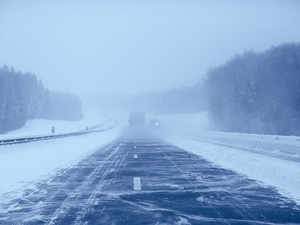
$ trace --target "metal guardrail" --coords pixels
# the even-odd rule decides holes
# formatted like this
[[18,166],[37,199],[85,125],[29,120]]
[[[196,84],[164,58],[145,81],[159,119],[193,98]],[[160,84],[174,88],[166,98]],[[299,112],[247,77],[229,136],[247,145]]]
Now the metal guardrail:
[[[93,133],[106,131],[111,129],[117,126],[120,123],[114,123],[114,124],[106,128],[100,129],[94,129],[92,130],[75,132],[58,134],[48,135],[33,136],[17,138],[12,138],[8,139],[0,140],[0,146],[6,145],[19,144],[31,142],[47,140],[54,139],[63,138],[72,136],[76,136]],[[102,127],[102,125],[98,125],[94,127]]]

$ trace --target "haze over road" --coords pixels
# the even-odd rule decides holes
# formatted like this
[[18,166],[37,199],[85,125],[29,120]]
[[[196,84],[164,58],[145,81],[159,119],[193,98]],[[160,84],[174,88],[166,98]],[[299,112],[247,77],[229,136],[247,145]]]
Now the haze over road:
[[28,71],[37,75],[49,89],[57,91],[65,91],[80,95],[85,100],[85,96],[92,97],[96,95],[95,100],[104,94],[131,94],[142,91],[155,91],[188,85],[193,85],[203,78],[209,69],[224,63],[236,54],[251,50],[260,52],[279,44],[299,41],[300,37],[299,26],[300,16],[299,11],[300,3],[296,0],[269,0],[261,1],[257,0],[245,1],[228,0],[224,2],[220,1],[196,1],[160,0],[144,1],[130,0],[126,1],[114,0],[109,1],[57,0],[46,1],[32,0],[23,1],[1,0],[0,5],[0,24],[1,28],[0,45],[0,65],[6,64],[24,72]]

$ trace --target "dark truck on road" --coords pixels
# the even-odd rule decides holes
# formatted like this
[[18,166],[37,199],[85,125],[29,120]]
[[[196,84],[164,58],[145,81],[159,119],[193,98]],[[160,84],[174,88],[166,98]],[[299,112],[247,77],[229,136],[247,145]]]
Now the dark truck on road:
[[131,127],[140,127],[145,126],[145,113],[143,112],[131,112],[130,115],[129,119],[129,123]]

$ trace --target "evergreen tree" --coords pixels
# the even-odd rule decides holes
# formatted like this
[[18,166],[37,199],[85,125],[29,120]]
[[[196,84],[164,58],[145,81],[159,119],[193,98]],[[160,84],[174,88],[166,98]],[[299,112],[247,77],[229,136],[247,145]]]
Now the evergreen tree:
[[217,124],[220,129],[225,131],[244,132],[266,133],[273,134],[300,134],[300,116],[299,118],[300,100],[300,44],[283,44],[259,54],[251,52],[247,52],[242,55],[237,56],[223,65],[210,71],[204,85],[207,91],[208,101],[208,107],[212,120]]
[[57,93],[51,92],[45,89],[41,81],[38,81],[34,74],[17,72],[12,67],[10,68],[5,65],[0,70],[0,133],[6,132],[10,130],[19,128],[25,124],[26,120],[37,118],[51,119],[72,120],[77,120],[82,117],[80,99],[76,96],[64,93]]

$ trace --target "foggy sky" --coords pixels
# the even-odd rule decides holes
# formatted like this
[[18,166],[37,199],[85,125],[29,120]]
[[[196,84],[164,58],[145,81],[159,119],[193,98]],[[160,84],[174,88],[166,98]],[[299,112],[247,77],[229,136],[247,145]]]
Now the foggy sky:
[[45,86],[55,91],[67,91],[80,95],[103,94],[130,94],[141,91],[150,91],[196,84],[209,68],[223,64],[237,53],[242,53],[246,50],[261,51],[284,42],[300,42],[300,1],[295,0],[269,1],[245,1],[239,0],[233,1],[211,0],[207,1],[193,0],[147,0],[126,1],[109,0],[105,1],[97,0],[51,0],[47,1],[37,0],[0,0],[0,65],[6,64],[24,72],[32,72],[42,79]]

